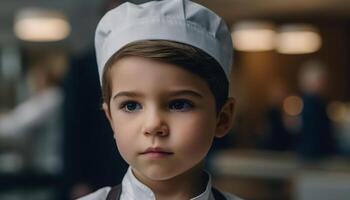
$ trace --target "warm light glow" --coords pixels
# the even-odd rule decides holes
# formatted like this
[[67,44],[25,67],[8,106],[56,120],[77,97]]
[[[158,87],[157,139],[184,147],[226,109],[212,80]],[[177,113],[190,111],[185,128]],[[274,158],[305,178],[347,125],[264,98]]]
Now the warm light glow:
[[28,9],[18,12],[15,22],[15,33],[20,39],[30,41],[43,42],[56,41],[61,40],[65,38],[69,35],[70,31],[70,26],[63,14],[59,13],[55,11],[50,11],[35,9]]
[[286,98],[285,99],[283,102],[283,109],[286,114],[292,116],[299,116],[302,111],[304,105],[302,99],[300,97],[296,96],[290,96]]
[[316,51],[320,49],[321,45],[321,38],[317,30],[311,26],[299,24],[293,25],[286,25],[281,27],[277,35],[276,48],[279,53],[288,54],[302,54],[311,53]]
[[341,102],[336,101],[331,103],[327,106],[327,114],[330,119],[335,122],[340,123],[341,123],[347,120],[347,114],[350,110],[350,106],[348,107],[347,108],[346,104]]
[[274,26],[269,23],[265,22],[251,21],[246,21],[235,24],[233,28],[232,35],[233,44],[235,48],[240,51],[264,51],[273,50],[275,47],[275,35]]

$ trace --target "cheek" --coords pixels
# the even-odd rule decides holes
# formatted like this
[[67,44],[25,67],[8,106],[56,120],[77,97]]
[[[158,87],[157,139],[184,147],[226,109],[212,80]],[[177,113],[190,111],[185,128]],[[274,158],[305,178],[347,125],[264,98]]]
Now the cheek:
[[178,126],[174,129],[174,137],[177,137],[178,145],[181,146],[181,150],[186,154],[191,155],[206,154],[210,147],[212,143],[214,137],[215,127],[215,121],[205,116],[207,115],[196,115],[185,119],[182,119]]
[[131,154],[130,153],[132,152],[130,148],[131,147],[125,144],[127,144],[123,139],[125,138],[119,137],[115,135],[115,140],[118,150],[120,154],[127,163],[129,163],[129,158]]
[[136,132],[135,127],[129,122],[125,122],[121,121],[115,122],[114,120],[113,124],[114,128],[114,138],[118,149],[122,157],[128,162],[129,162],[129,158],[135,151],[135,149],[133,149],[133,145],[135,142],[136,137],[134,133]]

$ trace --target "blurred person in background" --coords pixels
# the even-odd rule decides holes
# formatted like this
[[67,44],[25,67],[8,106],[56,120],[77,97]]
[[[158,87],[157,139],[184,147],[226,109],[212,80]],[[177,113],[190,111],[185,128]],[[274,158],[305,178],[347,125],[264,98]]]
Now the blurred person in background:
[[335,147],[331,124],[326,112],[327,103],[325,97],[325,93],[328,85],[326,66],[321,62],[317,60],[311,60],[303,64],[299,72],[299,81],[300,89],[302,93],[303,107],[301,114],[301,129],[298,137],[296,146],[298,154],[300,155],[302,160],[309,161],[318,160],[334,152],[334,147]]
[[34,171],[42,173],[56,174],[60,173],[62,168],[61,143],[62,132],[61,131],[61,109],[63,101],[63,93],[60,87],[60,83],[65,71],[65,66],[64,59],[59,56],[49,55],[48,57],[41,59],[32,65],[29,65],[26,75],[27,81],[29,88],[29,98],[20,103],[12,110],[0,116],[0,140],[10,143],[10,150],[18,153],[23,165],[23,170]]
[[287,88],[285,83],[280,80],[273,82],[267,93],[268,97],[268,107],[265,114],[265,129],[263,134],[258,142],[258,147],[268,150],[279,151],[291,150],[293,142],[293,138],[286,127],[283,118],[283,101],[287,96]]

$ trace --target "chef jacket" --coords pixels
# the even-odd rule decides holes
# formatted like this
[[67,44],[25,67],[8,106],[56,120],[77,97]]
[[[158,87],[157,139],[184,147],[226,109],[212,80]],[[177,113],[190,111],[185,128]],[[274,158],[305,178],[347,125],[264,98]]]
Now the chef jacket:
[[[123,179],[122,184],[122,191],[120,196],[120,200],[156,200],[155,195],[152,190],[142,183],[136,178],[132,172],[130,166]],[[107,196],[111,189],[111,187],[105,187],[100,189],[95,192],[83,197],[77,200],[105,200]],[[212,182],[211,177],[209,173],[207,173],[209,178],[205,191],[199,195],[195,197],[189,200],[215,200],[214,196],[212,192]],[[227,200],[243,200],[231,194],[224,192],[220,192],[225,196]]]

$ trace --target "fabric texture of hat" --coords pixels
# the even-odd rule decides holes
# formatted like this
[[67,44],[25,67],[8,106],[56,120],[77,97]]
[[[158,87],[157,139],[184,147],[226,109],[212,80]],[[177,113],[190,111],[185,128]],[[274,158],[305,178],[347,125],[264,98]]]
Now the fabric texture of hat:
[[178,42],[190,45],[199,48],[214,58],[219,63],[229,80],[232,62],[233,50],[230,31],[223,20],[213,12],[205,7],[188,0],[164,0],[160,1],[152,1],[139,5],[128,2],[121,5],[107,12],[100,21],[97,27],[95,35],[95,47],[99,72],[100,80],[102,83],[102,76],[105,65],[109,59],[119,50],[124,46],[132,42],[146,40],[166,40]]

